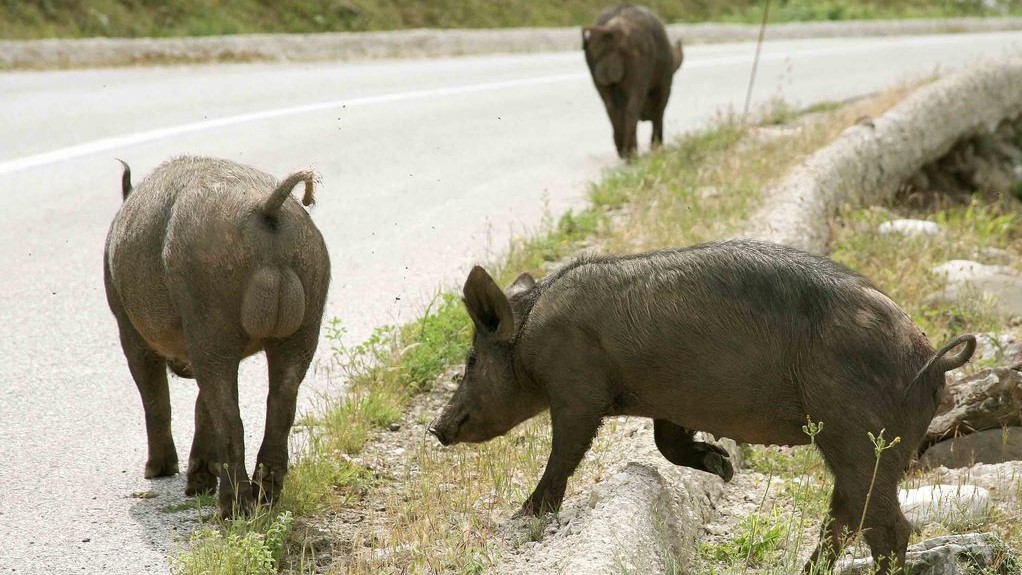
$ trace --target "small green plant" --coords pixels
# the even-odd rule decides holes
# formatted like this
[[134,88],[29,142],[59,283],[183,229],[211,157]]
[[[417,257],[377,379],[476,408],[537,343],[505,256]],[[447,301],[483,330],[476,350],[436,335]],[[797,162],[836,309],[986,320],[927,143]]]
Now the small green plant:
[[766,125],[773,126],[784,125],[790,123],[800,115],[787,101],[779,98],[772,98],[768,103],[762,113],[762,116],[759,123]]
[[901,438],[897,436],[892,440],[888,442],[883,436],[885,429],[881,429],[879,433],[875,435],[871,432],[867,432],[870,442],[874,445],[875,461],[870,483],[866,496],[864,507],[857,532],[861,533],[871,500],[880,463],[883,452],[895,446],[901,442]]
[[528,526],[527,535],[528,533],[528,541],[535,542],[541,541],[545,530],[550,523],[552,516],[548,514],[540,517],[530,517],[527,522]]
[[177,575],[275,575],[288,536],[292,530],[293,518],[289,512],[284,512],[267,519],[229,521],[221,528],[208,526],[200,528],[191,536],[191,551],[174,562],[171,569]]
[[704,552],[717,561],[722,561],[730,565],[756,565],[760,564],[769,558],[781,547],[787,535],[787,528],[785,520],[776,513],[769,516],[757,513],[745,517],[739,523],[737,527],[738,534],[725,543],[704,548]]
[[194,497],[182,502],[165,506],[160,510],[166,513],[175,513],[190,510],[196,510],[201,513],[204,509],[211,508],[216,506],[216,496],[213,494],[199,494]]

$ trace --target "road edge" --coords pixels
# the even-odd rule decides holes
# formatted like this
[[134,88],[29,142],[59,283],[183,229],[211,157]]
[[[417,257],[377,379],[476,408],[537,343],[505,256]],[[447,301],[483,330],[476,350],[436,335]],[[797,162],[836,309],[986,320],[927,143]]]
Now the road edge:
[[[101,38],[32,40],[26,41],[0,40],[0,71],[236,62],[310,62],[432,57],[510,53],[572,51],[582,47],[579,27],[559,28],[466,29],[460,30],[417,29],[396,31],[302,34],[263,34],[173,38]],[[989,32],[1022,30],[1022,17],[1004,17],[789,23],[771,24],[767,33],[767,40]],[[755,41],[759,25],[709,23],[668,25],[670,36],[681,38],[688,44]]]

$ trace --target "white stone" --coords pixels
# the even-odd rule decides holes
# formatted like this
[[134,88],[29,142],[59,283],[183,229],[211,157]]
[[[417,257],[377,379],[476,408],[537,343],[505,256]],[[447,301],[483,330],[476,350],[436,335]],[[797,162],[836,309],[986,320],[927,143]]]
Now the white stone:
[[936,274],[945,276],[948,282],[952,283],[972,281],[981,278],[999,275],[1018,277],[1018,272],[1010,267],[994,265],[989,265],[970,260],[956,260],[948,261],[933,268],[932,271]]
[[888,235],[896,233],[907,236],[936,235],[940,234],[942,230],[939,225],[932,221],[913,219],[897,219],[881,223],[877,231],[882,235]]
[[907,519],[915,526],[920,527],[932,523],[946,525],[978,522],[986,518],[991,509],[990,493],[987,489],[969,484],[959,485],[939,484],[906,490],[900,490],[899,501]]
[[[909,547],[906,557],[907,572],[929,575],[966,575],[980,572],[985,573],[992,572],[985,569],[1000,564],[1001,568],[997,573],[1016,573],[1008,566],[1015,564],[1014,555],[1010,553],[1004,543],[991,533],[969,533],[938,537],[926,540]],[[833,570],[839,575],[868,575],[873,573],[871,558],[860,558],[850,561],[841,559]]]
[[952,260],[932,268],[934,273],[945,276],[948,286],[940,297],[944,299],[952,299],[969,295],[962,288],[971,289],[993,299],[998,308],[1010,315],[1022,315],[1022,274],[1013,268],[1005,266],[989,265],[969,260]]

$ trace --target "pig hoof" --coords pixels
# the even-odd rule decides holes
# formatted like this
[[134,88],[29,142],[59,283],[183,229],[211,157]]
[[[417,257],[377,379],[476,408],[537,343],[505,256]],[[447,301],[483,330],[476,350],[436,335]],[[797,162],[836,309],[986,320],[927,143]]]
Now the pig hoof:
[[273,501],[280,499],[280,493],[284,486],[284,477],[287,473],[287,468],[273,467],[268,467],[262,463],[255,466],[255,473],[252,479],[252,496],[262,504],[269,505],[273,505]]
[[151,460],[146,463],[144,471],[144,477],[148,479],[176,475],[179,471],[177,459],[173,459],[158,461]]
[[268,476],[252,482],[252,492],[254,499],[261,504],[272,505],[274,501],[279,499],[282,488],[281,482],[276,481],[273,476]]
[[714,452],[707,452],[703,458],[703,466],[704,470],[719,476],[726,482],[730,482],[733,477],[734,473],[733,467],[728,457],[726,457]]
[[255,503],[251,493],[251,488],[247,486],[242,486],[236,497],[234,493],[226,493],[222,488],[218,502],[218,510],[219,516],[223,519],[231,519],[237,517],[247,516],[253,508]]
[[541,506],[536,504],[531,499],[526,501],[525,501],[519,511],[512,516],[513,519],[517,519],[525,517],[537,517],[541,515]]

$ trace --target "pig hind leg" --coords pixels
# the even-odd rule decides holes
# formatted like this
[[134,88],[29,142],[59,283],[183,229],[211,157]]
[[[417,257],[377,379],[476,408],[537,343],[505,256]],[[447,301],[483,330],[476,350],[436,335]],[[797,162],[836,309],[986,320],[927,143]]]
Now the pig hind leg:
[[[818,438],[818,445],[835,478],[835,485],[831,502],[830,521],[825,538],[806,566],[807,573],[813,560],[829,563],[861,523],[863,527],[862,535],[872,552],[877,573],[888,574],[903,565],[911,529],[900,508],[897,495],[897,486],[904,472],[910,451],[904,441],[882,452],[879,457],[879,463],[866,431],[880,432],[855,424],[852,418],[830,422]],[[873,464],[877,464],[875,476]]]
[[[245,466],[244,431],[238,404],[238,367],[243,354],[240,335],[190,324],[186,319],[185,328],[193,370],[200,390],[199,399],[206,412],[198,408],[197,432],[204,442],[212,437],[213,448],[200,441],[194,453],[208,465],[213,458],[218,466],[219,484],[218,508],[223,517],[231,517],[237,511],[247,511],[252,502],[250,481]],[[197,467],[196,488],[205,474]]]
[[118,301],[114,298],[110,302],[119,327],[121,344],[132,375],[142,399],[146,425],[148,449],[148,457],[144,472],[146,478],[169,476],[178,473],[178,458],[171,431],[171,407],[165,360],[147,346],[144,340],[131,323]]
[[269,387],[264,438],[258,454],[253,486],[254,496],[263,502],[271,503],[279,497],[288,465],[288,438],[295,416],[297,393],[313,357],[318,342],[319,322],[304,327],[287,339],[267,342],[265,349],[269,367]]
[[642,120],[651,121],[652,125],[651,147],[656,148],[662,145],[663,141],[663,119],[665,107],[670,93],[669,90],[662,88],[657,88],[649,92],[643,107],[641,117]]
[[731,481],[734,471],[727,451],[713,444],[694,440],[694,430],[690,430],[663,419],[654,419],[654,437],[656,445],[663,456],[669,461],[674,464],[712,473],[719,476],[726,481]]

